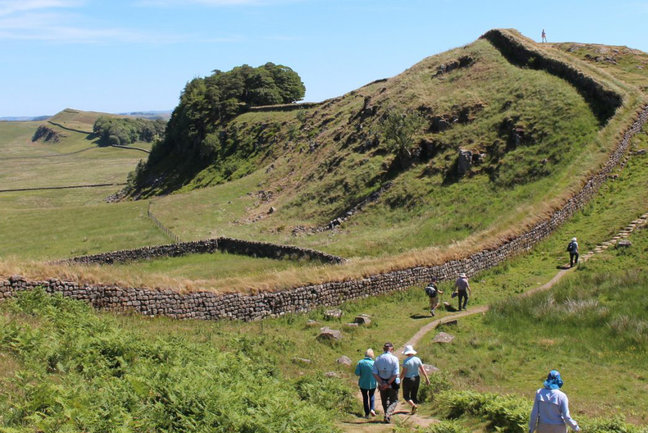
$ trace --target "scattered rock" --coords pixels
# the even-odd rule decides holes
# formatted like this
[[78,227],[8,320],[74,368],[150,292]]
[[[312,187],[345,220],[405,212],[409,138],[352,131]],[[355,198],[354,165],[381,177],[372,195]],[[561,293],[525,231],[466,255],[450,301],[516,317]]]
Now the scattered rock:
[[320,333],[317,337],[318,340],[322,340],[337,341],[341,339],[342,337],[342,333],[338,330],[334,330],[327,327],[323,327],[321,328],[320,329]]
[[462,176],[467,173],[470,168],[472,164],[472,152],[468,150],[464,150],[460,149],[457,161],[457,175]]
[[274,214],[272,213],[276,212],[276,208],[272,206],[272,207],[269,208],[267,213],[270,214]]
[[292,357],[292,362],[296,364],[311,364],[312,362],[310,359],[295,357],[293,359]]
[[337,372],[330,371],[325,373],[325,376],[331,378],[338,378],[339,376]]
[[423,364],[423,367],[426,372],[427,373],[429,374],[437,372],[441,370],[435,366],[428,364]]
[[458,325],[458,321],[456,320],[450,320],[452,321],[448,321],[441,324],[438,326],[456,326]]
[[348,328],[355,328],[359,327],[359,324],[357,323],[346,323],[344,326]]
[[354,323],[361,325],[369,325],[371,322],[370,316],[366,314],[361,314],[357,316],[356,316],[354,320]]
[[325,314],[326,319],[339,319],[341,318],[343,314],[342,310],[338,309],[331,309],[333,310],[329,310],[325,311],[324,316]]
[[351,366],[352,364],[352,360],[348,357],[343,355],[335,361],[339,364],[341,364],[347,366]]
[[631,246],[632,246],[632,242],[628,240],[621,240],[616,244],[616,248],[627,248]]
[[457,311],[456,307],[455,307],[448,302],[444,301],[443,304],[444,307],[446,311],[451,312],[455,312]]
[[306,322],[306,326],[309,327],[314,327],[319,325],[319,322],[311,319],[310,319]]
[[444,332],[439,332],[434,338],[431,343],[450,343],[454,338],[455,337],[451,335]]

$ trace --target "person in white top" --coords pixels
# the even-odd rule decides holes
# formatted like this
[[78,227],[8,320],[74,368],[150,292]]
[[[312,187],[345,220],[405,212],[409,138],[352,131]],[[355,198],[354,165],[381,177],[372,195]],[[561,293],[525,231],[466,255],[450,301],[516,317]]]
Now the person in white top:
[[551,370],[548,375],[547,379],[544,383],[544,387],[537,390],[529,423],[529,433],[536,431],[539,433],[566,433],[568,424],[575,432],[581,431],[578,425],[571,417],[569,411],[567,395],[559,389],[563,386],[563,381],[558,370]]

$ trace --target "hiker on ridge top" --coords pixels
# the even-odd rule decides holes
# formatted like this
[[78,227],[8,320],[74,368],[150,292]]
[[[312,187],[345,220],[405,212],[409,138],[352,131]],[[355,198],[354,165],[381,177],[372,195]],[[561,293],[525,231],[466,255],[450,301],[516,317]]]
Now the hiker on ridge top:
[[579,255],[578,251],[578,247],[577,238],[573,237],[567,247],[567,251],[569,252],[570,256],[570,268],[578,264]]
[[468,278],[465,273],[460,273],[458,278],[455,282],[455,292],[453,293],[453,297],[456,296],[458,297],[458,310],[466,309],[466,307],[468,300],[470,294],[471,296],[471,291],[470,286],[468,282]]
[[439,306],[440,299],[439,295],[443,293],[441,290],[439,290],[436,284],[438,278],[433,277],[430,283],[426,286],[425,291],[426,294],[429,298],[429,302],[430,312],[432,316],[435,316],[435,309]]
[[391,417],[398,403],[398,391],[400,386],[399,369],[399,359],[392,353],[394,349],[392,342],[386,342],[383,347],[384,353],[376,358],[373,367],[373,374],[378,384],[382,404],[384,411],[384,423],[391,423]]
[[545,43],[547,42],[546,33],[544,29],[543,28],[541,35],[541,40],[544,44]]

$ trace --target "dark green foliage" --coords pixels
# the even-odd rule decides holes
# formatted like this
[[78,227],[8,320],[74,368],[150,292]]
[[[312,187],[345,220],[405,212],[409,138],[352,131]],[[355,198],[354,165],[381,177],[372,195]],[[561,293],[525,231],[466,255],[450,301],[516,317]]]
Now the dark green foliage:
[[332,377],[328,377],[323,374],[315,374],[299,378],[296,382],[296,389],[301,399],[317,406],[341,413],[347,413],[357,406],[356,402],[348,387],[342,380]]
[[163,135],[166,126],[166,122],[160,119],[152,120],[137,118],[118,118],[101,116],[95,122],[93,126],[93,133],[99,137],[99,141],[101,145],[120,145],[125,146],[139,141],[146,142],[152,142]]
[[[237,155],[233,163],[235,167],[222,177],[227,178],[238,169],[240,160],[249,158],[250,152],[258,149],[239,139],[236,130],[228,128],[227,121],[255,106],[291,103],[300,100],[305,95],[305,88],[298,74],[288,67],[269,63],[255,68],[247,65],[236,67],[227,72],[216,70],[210,76],[189,81],[182,92],[178,106],[174,109],[163,140],[154,146],[145,167],[135,178],[137,189],[152,185],[154,177],[164,171],[171,172],[164,181],[169,189],[178,188],[176,178],[182,181],[190,180],[197,173],[212,163],[224,160],[231,155]],[[169,160],[173,160],[173,164],[164,164]]]
[[446,408],[448,418],[454,419],[466,415],[476,416],[488,421],[490,430],[505,433],[524,433],[528,424],[528,418],[531,408],[531,404],[525,400],[511,396],[504,396],[496,394],[467,391],[449,391],[444,393],[439,397],[440,405]]
[[424,121],[421,115],[417,112],[402,112],[392,108],[387,114],[381,125],[385,143],[389,151],[395,155],[395,163],[399,165],[402,169],[406,167],[412,162],[412,150],[414,143],[415,134],[423,127]]
[[5,314],[0,319],[0,351],[20,365],[12,376],[3,383],[0,396],[0,428],[17,431],[163,432],[325,432],[334,431],[328,410],[347,408],[352,398],[339,381],[318,379],[318,389],[309,388],[304,382],[296,385],[279,377],[271,355],[254,348],[263,347],[255,338],[242,337],[234,343],[237,353],[224,352],[208,344],[193,343],[170,336],[153,340],[121,328],[110,317],[98,317],[84,304],[40,291],[22,293],[5,304]]

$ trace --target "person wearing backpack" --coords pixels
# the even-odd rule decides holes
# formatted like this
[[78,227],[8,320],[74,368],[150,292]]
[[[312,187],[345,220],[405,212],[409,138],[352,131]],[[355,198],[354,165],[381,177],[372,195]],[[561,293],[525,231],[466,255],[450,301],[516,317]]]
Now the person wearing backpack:
[[567,252],[569,252],[570,256],[570,268],[578,264],[579,255],[578,251],[578,247],[577,238],[575,237],[571,239],[571,240],[567,247]]
[[436,284],[438,278],[433,277],[431,281],[425,288],[425,292],[429,299],[430,312],[432,316],[435,316],[435,311],[439,304],[440,300],[439,295],[443,293],[443,292],[439,290]]

